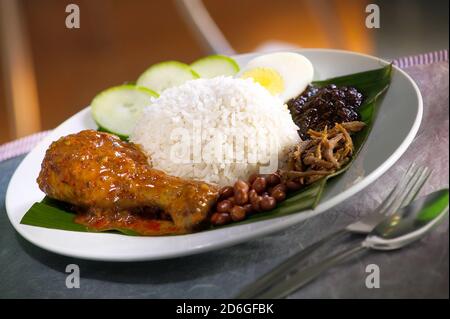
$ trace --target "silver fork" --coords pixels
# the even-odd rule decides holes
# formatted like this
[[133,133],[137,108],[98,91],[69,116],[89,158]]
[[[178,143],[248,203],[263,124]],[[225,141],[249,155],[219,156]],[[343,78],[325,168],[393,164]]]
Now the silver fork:
[[377,224],[383,220],[386,216],[391,214],[401,207],[409,204],[416,196],[431,173],[431,170],[426,167],[417,167],[413,162],[409,167],[400,181],[375,211],[374,213],[370,214],[351,224],[334,232],[290,257],[274,269],[270,271],[243,289],[237,298],[253,298],[277,282],[280,278],[285,276],[289,272],[297,265],[301,263],[308,256],[329,242],[342,238],[344,235],[352,233],[361,234],[367,234],[371,232]]

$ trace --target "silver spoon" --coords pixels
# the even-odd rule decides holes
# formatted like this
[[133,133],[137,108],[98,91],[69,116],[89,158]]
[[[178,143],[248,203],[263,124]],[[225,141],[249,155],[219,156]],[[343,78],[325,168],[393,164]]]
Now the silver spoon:
[[407,206],[402,208],[379,223],[367,237],[355,247],[350,248],[325,259],[318,263],[300,270],[287,276],[282,280],[257,296],[255,298],[282,298],[297,290],[319,276],[323,272],[353,255],[363,250],[371,249],[380,250],[392,250],[401,248],[423,237],[437,224],[442,220],[448,211],[449,207],[449,189],[444,189],[420,198],[416,200]]

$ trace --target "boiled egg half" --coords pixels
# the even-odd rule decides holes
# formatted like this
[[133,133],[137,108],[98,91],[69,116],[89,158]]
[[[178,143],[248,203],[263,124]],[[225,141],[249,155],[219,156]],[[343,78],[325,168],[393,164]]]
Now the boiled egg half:
[[253,59],[243,68],[239,75],[242,78],[251,78],[267,89],[272,94],[278,96],[285,102],[301,94],[311,82],[313,78],[314,71],[312,63],[304,56],[300,54],[291,52],[278,52],[276,53],[264,54]]

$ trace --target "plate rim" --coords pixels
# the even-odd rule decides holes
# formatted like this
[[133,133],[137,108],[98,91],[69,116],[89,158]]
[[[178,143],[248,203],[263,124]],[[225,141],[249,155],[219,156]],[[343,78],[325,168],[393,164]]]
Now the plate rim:
[[[232,246],[250,239],[256,238],[280,231],[288,226],[292,226],[311,217],[324,212],[363,190],[391,168],[406,151],[414,139],[420,127],[423,115],[423,99],[419,88],[413,79],[406,72],[393,64],[393,68],[407,79],[412,86],[417,96],[418,103],[417,108],[417,113],[415,117],[414,122],[405,138],[383,163],[362,179],[347,189],[331,198],[327,202],[320,204],[313,210],[309,210],[303,211],[301,216],[310,215],[305,218],[297,218],[298,220],[287,219],[281,220],[271,227],[266,227],[263,229],[257,229],[251,233],[246,233],[242,235],[237,239],[231,239],[222,244],[207,245],[207,244],[196,247],[192,247],[188,250],[180,252],[176,252],[160,253],[156,255],[146,254],[119,257],[110,255],[106,256],[90,255],[88,251],[85,254],[48,247],[35,239],[20,227],[15,227],[19,225],[28,226],[20,224],[16,225],[9,209],[11,198],[10,194],[11,190],[11,185],[22,165],[25,161],[36,148],[53,140],[52,133],[47,136],[34,147],[24,158],[15,170],[8,184],[5,199],[5,205],[8,218],[14,229],[18,233],[29,242],[45,250],[65,256],[89,260],[124,262],[157,260],[173,258],[197,254],[209,251],[213,249],[219,249]],[[385,65],[391,63],[386,60],[366,54],[351,51],[335,49],[309,48],[303,49],[283,50],[300,53],[310,51],[320,52],[341,53],[365,57],[380,62]],[[89,105],[68,118],[58,125],[54,130],[68,122],[81,113],[88,111]],[[266,53],[250,52],[232,56],[243,57],[253,55],[264,54]],[[62,231],[64,230],[47,229],[50,231]],[[300,215],[296,213],[286,217]],[[255,225],[264,221],[255,221]],[[239,225],[235,227],[244,226],[245,225]]]

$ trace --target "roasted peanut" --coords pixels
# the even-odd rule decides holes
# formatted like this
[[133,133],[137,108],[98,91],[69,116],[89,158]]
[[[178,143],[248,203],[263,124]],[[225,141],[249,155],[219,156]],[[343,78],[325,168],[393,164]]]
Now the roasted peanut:
[[224,200],[217,203],[217,211],[220,213],[228,213],[233,206],[232,202],[229,200]]
[[287,192],[287,189],[286,184],[282,183],[279,184],[275,186],[274,186],[272,191],[276,191],[274,190],[279,189],[285,193]]
[[226,199],[234,195],[234,190],[232,186],[224,186],[219,192],[219,198],[222,199]]
[[234,187],[234,192],[238,191],[236,190],[240,190],[247,191],[247,193],[249,189],[249,185],[246,182],[242,180],[239,180],[235,182]]
[[259,175],[255,173],[251,175],[250,176],[248,180],[249,184],[252,185],[256,178],[260,176]]
[[262,198],[259,204],[260,208],[264,211],[268,211],[274,209],[276,206],[276,202],[275,198],[271,197],[272,196],[268,196]]
[[256,196],[255,198],[254,196],[250,202],[250,203],[252,206],[254,212],[261,212],[260,203],[262,199],[262,197],[257,195]]
[[282,187],[275,187],[270,194],[277,202],[281,202],[285,200],[286,196],[286,192],[284,191],[283,191]]
[[272,174],[271,174],[266,177],[266,181],[268,186],[274,186],[280,183],[281,181],[281,179],[279,175],[275,173],[274,173]]
[[258,197],[258,196],[257,192],[253,189],[252,188],[249,192],[249,195],[248,193],[250,203]]
[[231,218],[230,214],[226,213],[222,213],[216,212],[211,217],[211,222],[212,224],[217,226],[222,225],[224,225],[230,222],[231,222]]
[[246,213],[245,209],[241,206],[236,205],[236,206],[233,207],[230,212],[231,219],[234,221],[240,221],[246,218]]
[[266,179],[263,177],[257,177],[253,183],[252,184],[252,189],[253,189],[259,194],[263,193],[265,191],[266,185]]
[[291,181],[287,181],[286,183],[286,187],[291,191],[295,191],[299,190],[302,186],[299,182]]
[[235,200],[235,204],[239,205],[243,205],[247,203],[248,201],[248,191],[243,190],[241,189],[237,189],[239,190],[235,190],[235,194],[234,196]]

